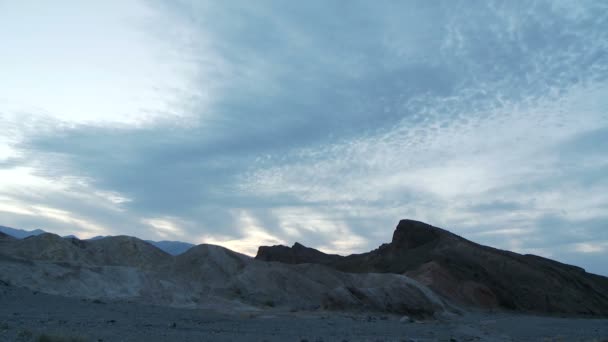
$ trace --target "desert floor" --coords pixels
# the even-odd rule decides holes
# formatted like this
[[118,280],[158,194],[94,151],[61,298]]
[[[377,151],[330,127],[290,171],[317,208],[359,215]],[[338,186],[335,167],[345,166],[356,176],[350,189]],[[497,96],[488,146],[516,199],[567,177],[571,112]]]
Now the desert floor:
[[311,341],[318,341],[608,341],[608,319],[595,319],[543,317],[502,313],[472,313],[431,321],[410,321],[397,316],[368,313],[318,312],[288,312],[278,309],[256,310],[241,310],[237,312],[225,312],[195,309],[175,309],[125,302],[105,302],[55,296],[38,293],[23,289],[3,286],[0,290],[0,341],[39,341],[42,334],[56,338],[42,341],[71,341],[72,336],[77,341]]

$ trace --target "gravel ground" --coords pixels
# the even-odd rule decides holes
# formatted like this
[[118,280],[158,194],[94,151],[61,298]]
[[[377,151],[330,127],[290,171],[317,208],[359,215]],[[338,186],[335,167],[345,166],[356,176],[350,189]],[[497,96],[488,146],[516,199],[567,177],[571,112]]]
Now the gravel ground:
[[455,341],[608,341],[608,319],[585,319],[527,316],[503,313],[472,313],[434,321],[416,322],[396,316],[368,313],[318,312],[287,312],[276,309],[254,311],[224,312],[205,310],[178,309],[123,302],[110,303],[42,294],[14,287],[1,287],[0,292],[0,341],[230,341]]

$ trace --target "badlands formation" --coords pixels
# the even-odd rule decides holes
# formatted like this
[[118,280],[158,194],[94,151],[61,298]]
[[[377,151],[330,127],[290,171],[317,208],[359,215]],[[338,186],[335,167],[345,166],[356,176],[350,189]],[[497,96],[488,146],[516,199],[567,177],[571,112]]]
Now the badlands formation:
[[477,244],[447,231],[418,221],[402,220],[395,229],[391,243],[384,244],[371,252],[346,256],[328,255],[297,243],[291,248],[283,246],[260,247],[256,259],[294,264],[307,263],[322,264],[341,271],[358,273],[371,272],[402,274],[410,277],[428,286],[443,297],[461,305],[490,309],[500,308],[524,312],[594,316],[608,316],[608,278],[586,272],[582,268],[564,264],[534,255],[522,255]]
[[39,340],[47,331],[59,332],[60,336],[85,336],[80,340],[131,341],[205,340],[248,341],[317,340],[321,341],[486,340],[490,341],[533,340],[557,337],[567,340],[602,340],[608,333],[608,278],[587,273],[583,269],[536,256],[518,254],[476,244],[442,229],[418,221],[401,220],[394,232],[392,241],[371,252],[346,256],[329,255],[297,243],[292,247],[278,246],[260,247],[255,259],[215,245],[197,245],[178,255],[172,255],[145,241],[133,237],[119,236],[82,240],[45,233],[20,239],[0,232],[0,313],[0,341]]

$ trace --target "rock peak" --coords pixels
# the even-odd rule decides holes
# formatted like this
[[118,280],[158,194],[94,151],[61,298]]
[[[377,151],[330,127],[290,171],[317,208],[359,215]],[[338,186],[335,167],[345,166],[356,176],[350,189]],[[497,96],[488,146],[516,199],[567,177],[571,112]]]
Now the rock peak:
[[392,245],[393,247],[410,249],[418,247],[437,240],[440,238],[442,231],[438,228],[420,221],[404,219],[399,222],[393,234]]
[[295,242],[291,248],[301,249],[303,248],[307,248],[307,247],[303,245],[298,242]]

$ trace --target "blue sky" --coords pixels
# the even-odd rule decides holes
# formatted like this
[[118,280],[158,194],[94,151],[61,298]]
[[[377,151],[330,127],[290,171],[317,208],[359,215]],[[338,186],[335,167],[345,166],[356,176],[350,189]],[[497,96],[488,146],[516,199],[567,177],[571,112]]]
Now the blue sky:
[[573,263],[597,273],[608,274],[608,82],[608,5],[602,1],[485,1],[305,1],[119,1],[89,2],[60,0],[52,2],[0,1],[0,130],[0,224],[27,229],[39,228],[86,237],[103,234],[128,234],[143,238],[215,243],[253,255],[259,245],[300,242],[326,251],[345,254],[366,251],[390,240],[393,228],[401,217],[422,220],[484,244]]

